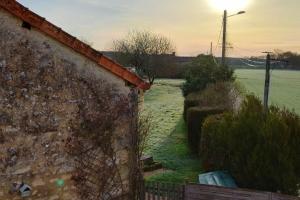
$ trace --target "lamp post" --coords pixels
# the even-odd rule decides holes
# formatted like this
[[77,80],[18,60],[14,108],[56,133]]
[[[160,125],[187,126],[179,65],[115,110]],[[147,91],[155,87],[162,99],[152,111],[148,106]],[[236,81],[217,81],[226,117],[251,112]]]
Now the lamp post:
[[238,15],[246,13],[245,11],[241,11],[235,14],[227,16],[227,10],[224,10],[223,21],[223,33],[222,50],[222,66],[225,66],[226,64],[226,42],[227,26],[227,18]]

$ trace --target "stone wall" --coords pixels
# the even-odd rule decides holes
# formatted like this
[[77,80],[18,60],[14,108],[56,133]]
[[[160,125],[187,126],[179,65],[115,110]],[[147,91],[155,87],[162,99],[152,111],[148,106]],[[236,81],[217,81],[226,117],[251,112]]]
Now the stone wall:
[[0,151],[0,199],[21,199],[19,193],[9,193],[12,183],[22,181],[32,186],[32,195],[27,199],[45,199],[49,200],[62,199],[66,200],[87,199],[96,199],[95,195],[105,199],[127,199],[130,191],[130,179],[132,160],[132,135],[136,133],[137,89],[126,87],[124,81],[116,77],[89,60],[32,28],[31,30],[20,27],[23,23],[0,8]]

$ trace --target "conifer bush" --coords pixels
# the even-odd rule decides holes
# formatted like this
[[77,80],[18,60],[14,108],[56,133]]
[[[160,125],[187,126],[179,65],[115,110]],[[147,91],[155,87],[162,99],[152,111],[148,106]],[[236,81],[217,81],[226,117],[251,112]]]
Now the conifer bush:
[[281,192],[286,194],[297,195],[299,190],[300,176],[300,117],[295,113],[286,109],[281,109],[275,106],[271,106],[267,112],[264,112],[263,106],[260,100],[254,96],[247,96],[242,104],[241,108],[237,113],[231,112],[207,118],[202,127],[202,137],[200,147],[200,153],[204,167],[207,171],[218,170],[227,170],[236,180],[240,187],[277,192]]
[[217,82],[224,82],[228,81],[229,82],[234,81],[234,73],[232,69],[227,66],[219,66],[214,59],[214,57],[210,55],[202,55],[204,54],[197,56],[187,67],[188,69],[185,75],[185,82],[182,87],[182,92],[185,97],[189,94],[195,92],[199,92],[205,89],[209,84],[213,84]]

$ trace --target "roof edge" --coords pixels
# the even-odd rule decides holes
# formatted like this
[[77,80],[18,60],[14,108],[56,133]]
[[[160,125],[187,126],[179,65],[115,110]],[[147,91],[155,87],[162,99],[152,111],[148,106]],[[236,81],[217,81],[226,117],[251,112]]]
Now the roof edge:
[[15,0],[0,0],[0,7],[1,7],[18,18],[28,23],[35,28],[61,43],[86,57],[95,62],[103,68],[120,78],[127,81],[132,84],[141,89],[146,90],[150,89],[151,85],[138,76],[111,59],[105,56],[97,51],[87,44],[74,37],[48,21],[46,19],[31,11]]

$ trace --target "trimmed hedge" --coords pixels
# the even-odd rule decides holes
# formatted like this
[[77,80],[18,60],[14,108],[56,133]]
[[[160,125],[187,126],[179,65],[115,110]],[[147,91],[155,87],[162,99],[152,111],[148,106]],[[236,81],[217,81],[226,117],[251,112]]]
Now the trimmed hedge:
[[216,116],[212,116],[206,119],[202,128],[202,137],[200,147],[200,153],[203,165],[206,171],[221,170],[226,170],[234,177],[240,187],[277,192],[279,191],[286,194],[297,195],[299,190],[300,178],[300,117],[295,113],[287,110],[272,106],[267,113],[264,113],[263,105],[259,99],[253,96],[247,96],[242,105],[241,110],[237,113],[231,112]]
[[223,108],[227,110],[232,110],[236,107],[238,107],[239,106],[235,104],[239,101],[237,99],[239,95],[239,91],[237,90],[237,86],[231,83],[227,82],[220,82],[213,84],[209,85],[206,89],[201,92],[197,92],[189,94],[185,99],[184,104],[184,118],[186,122],[187,120],[187,110],[191,107],[197,107],[195,106],[204,107],[214,107]]
[[187,121],[187,112],[189,108],[198,106],[199,105],[199,101],[195,99],[187,98],[185,98],[184,103],[184,111],[183,116],[186,123]]
[[224,109],[217,108],[203,107],[205,108],[197,107],[192,107],[188,109],[187,114],[187,118],[188,136],[188,140],[190,148],[194,153],[198,153],[199,146],[201,139],[201,128],[204,121],[208,116],[223,113]]

